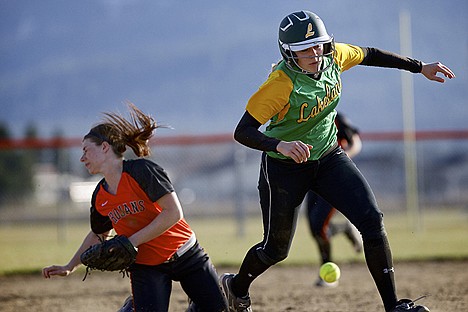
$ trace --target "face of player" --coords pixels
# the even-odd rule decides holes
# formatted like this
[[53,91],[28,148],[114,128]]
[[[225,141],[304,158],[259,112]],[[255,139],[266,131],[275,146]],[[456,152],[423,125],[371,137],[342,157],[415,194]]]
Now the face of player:
[[297,64],[300,68],[312,73],[319,72],[322,60],[323,50],[323,44],[318,45],[314,46],[307,49],[295,52],[297,56]]
[[80,160],[85,166],[90,174],[96,174],[101,172],[101,169],[106,160],[105,149],[105,143],[98,145],[90,140],[85,138],[82,143],[82,149],[83,153]]

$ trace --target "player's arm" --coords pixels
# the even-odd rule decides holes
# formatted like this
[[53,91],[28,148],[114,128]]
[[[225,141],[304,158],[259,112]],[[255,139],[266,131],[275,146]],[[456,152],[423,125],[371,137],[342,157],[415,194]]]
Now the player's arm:
[[365,47],[361,47],[365,55],[360,65],[373,66],[380,67],[395,68],[409,71],[413,73],[422,73],[427,79],[439,82],[444,82],[444,79],[436,75],[439,73],[450,79],[454,78],[455,74],[446,66],[438,62],[426,64],[424,62],[408,57],[399,55],[395,53],[376,48]]
[[246,111],[239,122],[235,130],[234,135],[235,140],[242,144],[251,148],[263,151],[271,151],[278,152],[293,159],[295,162],[300,163],[307,161],[308,157],[310,157],[310,152],[311,146],[300,141],[296,141],[288,142],[267,136],[258,130],[262,124],[254,118],[248,111]]
[[[84,239],[81,245],[67,264],[62,266],[58,265],[54,265],[43,268],[42,273],[44,278],[50,278],[53,276],[67,276],[71,274],[81,264],[80,255],[85,251],[91,246],[100,242],[98,235],[91,231],[90,231]],[[102,237],[106,237],[108,234],[108,232],[102,234],[101,233]]]
[[234,136],[235,140],[244,145],[251,148],[263,151],[277,151],[277,147],[280,142],[278,139],[267,136],[258,130],[261,126],[261,123],[254,118],[248,111],[245,111],[234,132]]
[[337,112],[335,119],[335,123],[337,127],[338,131],[337,133],[338,141],[341,146],[350,158],[352,158],[358,154],[359,154],[362,148],[362,144],[358,129],[352,125],[348,119],[339,112]]
[[175,192],[172,192],[164,195],[156,201],[157,205],[161,208],[161,211],[156,218],[155,218],[146,226],[129,237],[130,242],[137,247],[142,244],[147,242],[159,236],[165,232],[173,226],[179,221],[183,218],[183,211],[179,200]]
[[181,205],[173,186],[167,173],[163,168],[151,161],[146,159],[140,159],[135,161],[126,163],[126,169],[139,185],[143,191],[152,202],[156,209],[161,212],[147,225],[128,237],[133,246],[137,247],[161,235],[183,218],[183,213]]
[[259,89],[248,101],[245,112],[238,124],[235,130],[234,137],[239,143],[255,149],[268,152],[272,151],[280,153],[291,158],[298,163],[306,161],[310,155],[311,146],[300,141],[294,141],[290,142],[282,141],[276,138],[269,137],[262,133],[259,129],[261,125],[266,123],[274,117],[286,112],[289,108],[289,97],[294,86],[290,78],[282,70],[276,70],[271,73],[265,83],[261,85]]
[[346,146],[343,146],[343,148],[349,157],[352,158],[358,154],[359,154],[362,149],[362,143],[359,134],[355,133],[352,135],[352,139],[351,142],[346,144]]
[[391,52],[376,48],[364,47],[360,47],[363,51],[365,56],[360,65],[391,68],[395,68],[409,71],[413,73],[420,73],[422,69],[423,63],[420,61],[409,57],[405,57],[392,52]]

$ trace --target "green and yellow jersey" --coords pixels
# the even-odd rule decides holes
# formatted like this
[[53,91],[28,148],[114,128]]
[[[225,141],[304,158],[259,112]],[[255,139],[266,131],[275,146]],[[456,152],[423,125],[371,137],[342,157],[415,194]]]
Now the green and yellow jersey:
[[[336,43],[333,63],[330,68],[322,73],[320,79],[316,80],[305,74],[295,72],[288,68],[283,60],[279,63],[259,89],[250,99],[246,107],[247,112],[262,124],[270,122],[263,134],[285,141],[299,140],[313,146],[309,160],[318,160],[324,152],[336,143],[336,135],[337,131],[334,121],[336,113],[335,109],[341,96],[342,85],[340,76],[342,72],[361,63],[364,58],[364,52],[360,47],[341,43]],[[269,151],[268,155],[275,158],[288,158],[279,152]],[[324,62],[333,62],[329,58],[324,58]],[[324,66],[330,65],[325,63]]]

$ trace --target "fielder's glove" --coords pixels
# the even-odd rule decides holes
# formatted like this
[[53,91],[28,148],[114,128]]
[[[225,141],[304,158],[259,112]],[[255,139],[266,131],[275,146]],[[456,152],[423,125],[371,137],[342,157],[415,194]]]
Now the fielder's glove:
[[90,270],[113,271],[118,271],[123,273],[127,272],[127,269],[135,262],[137,254],[137,250],[128,239],[128,238],[122,235],[118,235],[110,239],[89,247],[86,251],[82,253],[80,258],[82,263],[86,266],[86,274],[83,280],[85,279],[89,271]]

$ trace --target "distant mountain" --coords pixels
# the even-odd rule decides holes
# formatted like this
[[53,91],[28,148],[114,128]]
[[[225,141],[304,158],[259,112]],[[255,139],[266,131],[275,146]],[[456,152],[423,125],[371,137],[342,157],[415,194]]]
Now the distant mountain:
[[[438,1],[432,0],[410,1],[395,1],[384,6],[381,1],[324,1],[316,2],[284,1],[152,1],[100,0],[66,1],[51,0],[33,1],[0,1],[0,122],[7,123],[16,136],[22,135],[27,124],[34,124],[44,137],[61,130],[65,136],[80,136],[99,120],[101,111],[125,111],[124,100],[131,100],[162,123],[172,125],[175,130],[161,130],[161,136],[193,133],[232,132],[250,96],[266,78],[271,64],[279,59],[277,43],[277,26],[285,14],[302,9],[308,9],[320,14],[336,41],[399,51],[399,12],[406,9],[412,16],[413,56],[424,61],[440,61],[451,67],[459,77],[444,84],[431,83],[420,76],[414,76],[414,94],[416,105],[416,124],[419,129],[450,129],[465,128],[468,116],[467,99],[467,36],[468,4],[467,0]],[[400,71],[361,67],[343,74],[343,101],[340,107],[361,130],[400,130],[402,126]]]

